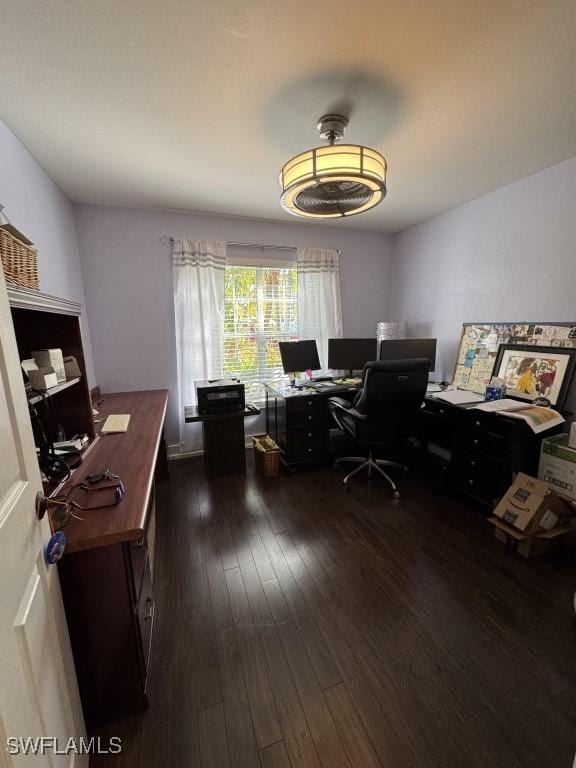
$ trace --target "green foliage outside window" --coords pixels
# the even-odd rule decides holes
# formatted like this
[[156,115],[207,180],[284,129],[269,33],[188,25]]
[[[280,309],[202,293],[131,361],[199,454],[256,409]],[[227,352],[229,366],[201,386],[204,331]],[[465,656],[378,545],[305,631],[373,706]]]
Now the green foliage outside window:
[[297,274],[294,268],[228,266],[225,272],[224,375],[238,377],[246,383],[247,397],[258,400],[261,396],[261,383],[283,375],[277,341],[297,340]]

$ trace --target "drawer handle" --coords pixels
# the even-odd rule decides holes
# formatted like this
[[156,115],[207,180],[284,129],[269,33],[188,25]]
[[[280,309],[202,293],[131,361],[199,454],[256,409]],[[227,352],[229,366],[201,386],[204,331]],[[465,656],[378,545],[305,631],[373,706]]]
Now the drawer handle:
[[149,621],[153,618],[155,605],[152,597],[148,596],[146,599],[147,608],[148,608],[146,615],[144,617],[144,621]]
[[310,438],[312,437],[312,433],[310,431],[308,434],[309,439]]
[[475,425],[478,429],[481,425],[481,422],[477,420],[475,421]]
[[474,467],[476,466],[476,462],[473,460],[471,461],[470,462],[470,466]]
[[308,448],[307,450],[309,453],[312,452],[312,448]]
[[445,410],[443,409],[439,409],[439,413],[442,415],[446,414],[445,413]]
[[313,405],[313,401],[309,400],[308,402],[308,406],[311,407]]
[[311,421],[313,417],[311,416],[313,415],[309,415],[308,418],[309,421]]
[[474,439],[473,442],[473,443],[476,447],[479,443],[479,440],[478,439]]
[[468,479],[468,483],[471,485],[474,485],[474,480],[472,479]]

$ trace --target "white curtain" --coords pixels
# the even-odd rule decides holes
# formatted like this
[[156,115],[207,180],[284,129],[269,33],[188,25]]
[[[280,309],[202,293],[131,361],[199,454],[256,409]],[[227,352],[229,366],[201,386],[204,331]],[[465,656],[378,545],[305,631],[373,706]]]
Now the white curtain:
[[337,250],[310,248],[299,248],[297,252],[298,292],[298,335],[301,340],[316,339],[322,369],[328,369],[328,339],[343,336],[339,272],[339,255]]
[[224,338],[224,296],[226,253],[226,243],[182,239],[175,241],[173,253],[174,300],[179,403],[180,451],[198,450],[203,446],[200,425],[186,425],[184,421],[184,407],[196,404],[194,381],[218,378],[222,376]]

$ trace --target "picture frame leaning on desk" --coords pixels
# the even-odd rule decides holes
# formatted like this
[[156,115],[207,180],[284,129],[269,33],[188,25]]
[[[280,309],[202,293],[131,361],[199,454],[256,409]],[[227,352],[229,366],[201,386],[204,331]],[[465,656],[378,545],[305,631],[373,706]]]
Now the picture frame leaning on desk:
[[508,396],[530,402],[539,397],[546,397],[555,408],[561,410],[564,406],[574,373],[576,362],[576,349],[568,347],[551,347],[528,345],[500,344],[493,370],[493,376],[503,379],[506,385]]

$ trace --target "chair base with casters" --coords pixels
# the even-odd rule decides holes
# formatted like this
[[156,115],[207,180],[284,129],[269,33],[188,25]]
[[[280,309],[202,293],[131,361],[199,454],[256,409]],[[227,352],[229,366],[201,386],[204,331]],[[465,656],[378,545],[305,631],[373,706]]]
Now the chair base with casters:
[[392,494],[393,498],[400,498],[400,492],[392,479],[381,467],[388,467],[400,469],[404,472],[408,471],[407,467],[402,464],[382,459],[375,459],[370,450],[368,457],[342,457],[335,460],[334,466],[339,468],[340,464],[348,463],[357,464],[359,465],[345,476],[343,480],[346,492],[350,489],[349,482],[351,478],[363,470],[367,468],[369,478],[372,474],[373,469],[386,480],[392,489]]

